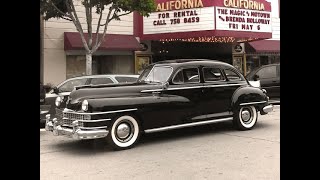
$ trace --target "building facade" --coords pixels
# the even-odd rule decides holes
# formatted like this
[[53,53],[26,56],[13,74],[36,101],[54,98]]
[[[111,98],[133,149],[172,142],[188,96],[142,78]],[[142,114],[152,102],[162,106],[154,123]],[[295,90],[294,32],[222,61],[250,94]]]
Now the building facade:
[[[227,0],[156,0],[157,10],[148,17],[143,17],[135,13],[121,17],[121,21],[112,21],[109,25],[105,41],[93,57],[92,74],[137,74],[148,64],[166,59],[185,58],[197,58],[218,59],[234,65],[245,74],[250,70],[252,61],[257,62],[254,58],[258,55],[260,66],[263,57],[258,54],[256,49],[248,44],[268,39],[280,41],[280,17],[274,17],[271,12],[272,3],[262,0],[245,0],[241,1]],[[42,24],[41,42],[43,46],[40,56],[41,80],[46,84],[56,85],[67,78],[84,75],[85,71],[85,52],[76,29],[72,22],[61,19],[51,19],[47,21],[40,20]],[[81,1],[75,1],[80,21],[86,33],[85,9],[78,3]],[[93,14],[93,29],[97,27],[98,16]],[[278,61],[275,56],[274,61]]]
[[[86,71],[85,64],[85,52],[79,35],[73,23],[63,19],[54,19],[54,18],[47,21],[40,20],[42,24],[41,35],[41,42],[43,45],[41,50],[42,58],[40,55],[41,80],[46,84],[51,84],[55,85],[71,77],[84,75]],[[133,35],[133,14],[129,14],[121,17],[121,21],[113,21],[109,24],[106,37],[100,48],[98,50],[93,56],[92,63],[92,73],[95,74],[134,74],[135,58],[135,51],[141,48],[137,39]],[[87,32],[85,10],[80,1],[75,1],[75,7],[84,32]],[[95,32],[98,22],[98,14],[93,13],[93,31]],[[100,33],[103,33],[103,28],[100,28]],[[106,7],[105,17],[108,12]],[[118,44],[114,44],[115,41]]]

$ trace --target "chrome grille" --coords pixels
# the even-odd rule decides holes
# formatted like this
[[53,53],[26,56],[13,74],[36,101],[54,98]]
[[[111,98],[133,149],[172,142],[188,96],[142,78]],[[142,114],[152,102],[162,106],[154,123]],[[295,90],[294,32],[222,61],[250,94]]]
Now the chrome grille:
[[90,120],[90,116],[81,114],[77,114],[65,112],[63,114],[64,119],[65,118],[66,118],[74,120]]
[[60,121],[62,125],[72,126],[72,122],[76,120],[79,120],[79,126],[82,127],[83,127],[83,122],[80,121],[83,120],[89,120],[91,119],[90,115],[76,114],[68,112],[64,112],[61,110],[56,108],[56,116],[58,117],[58,121]]

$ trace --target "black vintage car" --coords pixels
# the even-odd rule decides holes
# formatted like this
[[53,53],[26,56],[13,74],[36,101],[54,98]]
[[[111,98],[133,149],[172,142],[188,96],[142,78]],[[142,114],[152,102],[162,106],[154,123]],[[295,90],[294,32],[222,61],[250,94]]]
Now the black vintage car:
[[88,139],[105,138],[114,149],[126,149],[135,145],[142,133],[149,133],[219,122],[226,121],[233,121],[235,127],[241,130],[248,130],[254,127],[257,121],[258,113],[262,115],[267,113],[273,110],[273,106],[268,103],[268,98],[265,90],[251,86],[245,78],[232,66],[222,62],[211,60],[170,60],[152,64],[147,67],[140,76],[137,83],[125,84],[100,85],[79,87],[71,93],[68,99],[58,97],[56,100],[56,116],[52,120],[48,118],[46,124],[46,131],[53,131],[53,135],[63,135],[77,139]]

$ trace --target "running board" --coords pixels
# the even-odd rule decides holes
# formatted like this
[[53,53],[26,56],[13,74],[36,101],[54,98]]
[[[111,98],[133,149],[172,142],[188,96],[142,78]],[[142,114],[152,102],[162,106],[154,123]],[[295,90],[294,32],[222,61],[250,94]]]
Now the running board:
[[208,124],[222,122],[226,121],[230,121],[233,120],[233,117],[227,117],[229,118],[224,118],[211,120],[198,122],[183,124],[170,126],[158,128],[156,128],[144,130],[145,133],[151,133],[165,131],[169,130],[182,128],[196,126]]

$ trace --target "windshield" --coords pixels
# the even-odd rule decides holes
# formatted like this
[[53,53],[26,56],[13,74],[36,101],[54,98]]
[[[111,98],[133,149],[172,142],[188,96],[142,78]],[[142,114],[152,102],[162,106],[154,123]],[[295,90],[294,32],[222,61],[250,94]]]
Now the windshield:
[[171,74],[173,70],[172,67],[168,66],[148,66],[150,67],[146,68],[140,76],[138,81],[140,82],[163,83],[167,81]]

